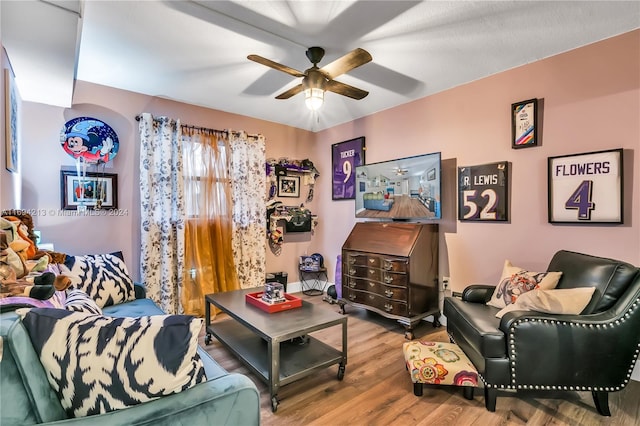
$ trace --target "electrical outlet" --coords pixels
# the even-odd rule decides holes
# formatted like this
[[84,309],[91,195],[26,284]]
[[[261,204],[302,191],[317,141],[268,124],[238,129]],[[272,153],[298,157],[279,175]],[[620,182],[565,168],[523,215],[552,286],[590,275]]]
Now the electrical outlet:
[[449,285],[449,277],[443,277],[442,280],[443,285],[443,289],[447,289]]

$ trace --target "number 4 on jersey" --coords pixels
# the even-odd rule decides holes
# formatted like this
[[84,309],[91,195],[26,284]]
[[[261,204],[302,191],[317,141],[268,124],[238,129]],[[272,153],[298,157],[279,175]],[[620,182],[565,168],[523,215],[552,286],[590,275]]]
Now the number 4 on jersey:
[[574,209],[578,210],[578,220],[590,220],[591,216],[591,211],[595,209],[595,203],[592,202],[592,191],[593,181],[589,180],[583,180],[565,203],[565,209]]

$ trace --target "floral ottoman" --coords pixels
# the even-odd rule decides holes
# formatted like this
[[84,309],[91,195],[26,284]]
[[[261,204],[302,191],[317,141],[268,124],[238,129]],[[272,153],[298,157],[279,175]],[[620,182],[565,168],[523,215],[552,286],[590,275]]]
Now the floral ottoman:
[[478,373],[474,366],[460,348],[453,343],[418,341],[412,341],[403,343],[403,350],[406,367],[414,384],[414,393],[417,397],[423,394],[422,384],[447,385],[462,386],[465,398],[473,400],[473,389],[478,386]]

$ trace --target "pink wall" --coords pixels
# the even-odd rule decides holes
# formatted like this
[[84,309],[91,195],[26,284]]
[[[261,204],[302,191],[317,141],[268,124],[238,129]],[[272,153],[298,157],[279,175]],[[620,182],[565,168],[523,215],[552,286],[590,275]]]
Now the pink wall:
[[[59,210],[59,172],[61,165],[73,165],[73,160],[60,149],[57,138],[65,121],[76,116],[94,114],[114,127],[122,144],[112,168],[104,171],[119,173],[119,208],[128,210],[125,216],[72,218],[53,214],[35,218],[45,240],[55,242],[57,249],[73,254],[122,249],[132,273],[137,277],[139,257],[138,145],[136,114],[144,112],[181,118],[185,123],[221,129],[228,128],[266,135],[268,157],[310,158],[321,172],[310,208],[321,220],[314,237],[288,238],[279,258],[268,252],[267,271],[288,271],[291,281],[297,281],[297,259],[300,254],[323,253],[331,282],[334,278],[335,259],[355,221],[353,201],[331,200],[331,144],[365,135],[368,163],[441,150],[444,169],[441,232],[441,275],[452,276],[452,289],[459,290],[471,282],[497,282],[505,258],[533,270],[543,270],[554,252],[562,248],[623,259],[640,265],[640,229],[637,191],[640,186],[637,170],[640,140],[640,31],[636,31],[512,70],[314,134],[278,124],[82,82],[77,83],[72,110],[29,103],[23,103],[23,209]],[[546,157],[622,147],[625,151],[625,224],[617,226],[572,226],[547,224]],[[512,165],[510,223],[465,223],[456,221],[456,167],[508,160]],[[542,146],[518,150],[510,148],[510,103],[536,97],[543,100]],[[285,200],[285,204],[303,202],[302,198]],[[3,176],[2,208],[6,207]]]
[[[444,169],[442,211],[440,252],[441,276],[451,276],[451,289],[459,291],[472,282],[497,283],[505,258],[531,270],[544,270],[552,255],[561,248],[621,259],[640,265],[640,221],[638,204],[640,139],[640,30],[489,77],[318,133],[315,151],[321,170],[330,170],[330,144],[360,136],[366,136],[366,162],[374,162],[441,150]],[[547,157],[608,149],[624,147],[625,199],[624,226],[550,225],[547,220]],[[507,160],[512,166],[510,223],[474,223],[457,221],[456,167],[476,165]],[[329,182],[324,182],[317,195],[321,198],[319,214],[330,219],[331,227],[322,227],[317,240],[326,258],[335,258],[354,223],[353,202],[331,202]],[[543,99],[542,146],[516,150],[510,148],[510,104],[531,98]]]
[[[140,215],[139,206],[139,138],[135,116],[143,112],[180,118],[183,123],[219,129],[245,130],[249,133],[262,133],[267,139],[267,157],[308,158],[313,139],[313,133],[274,123],[138,94],[83,82],[77,82],[74,94],[74,106],[69,109],[25,102],[23,108],[26,121],[36,124],[25,125],[23,131],[23,178],[22,182],[23,208],[33,210],[36,227],[41,230],[44,242],[54,242],[56,250],[71,254],[96,253],[123,250],[130,272],[137,279],[139,275]],[[61,166],[75,166],[74,160],[59,147],[59,134],[66,121],[79,116],[91,116],[101,119],[113,127],[120,141],[120,149],[114,160],[106,165],[105,173],[118,173],[118,204],[121,216],[89,216],[81,217],[67,216],[60,209],[59,175]],[[292,260],[305,251],[308,241],[286,244],[281,256],[276,258],[268,251],[268,271],[287,271],[291,274],[298,270]]]

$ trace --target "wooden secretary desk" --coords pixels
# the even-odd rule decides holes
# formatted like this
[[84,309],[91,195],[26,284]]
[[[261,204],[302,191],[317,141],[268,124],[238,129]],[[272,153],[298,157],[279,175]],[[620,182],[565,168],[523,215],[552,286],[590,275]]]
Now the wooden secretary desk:
[[357,222],[342,247],[342,293],[341,308],[344,315],[346,304],[372,311],[389,318],[395,319],[405,327],[405,337],[410,340],[414,338],[413,331],[415,325],[425,317],[434,315],[434,326],[439,326],[438,273],[438,224],[432,224],[389,222]]

